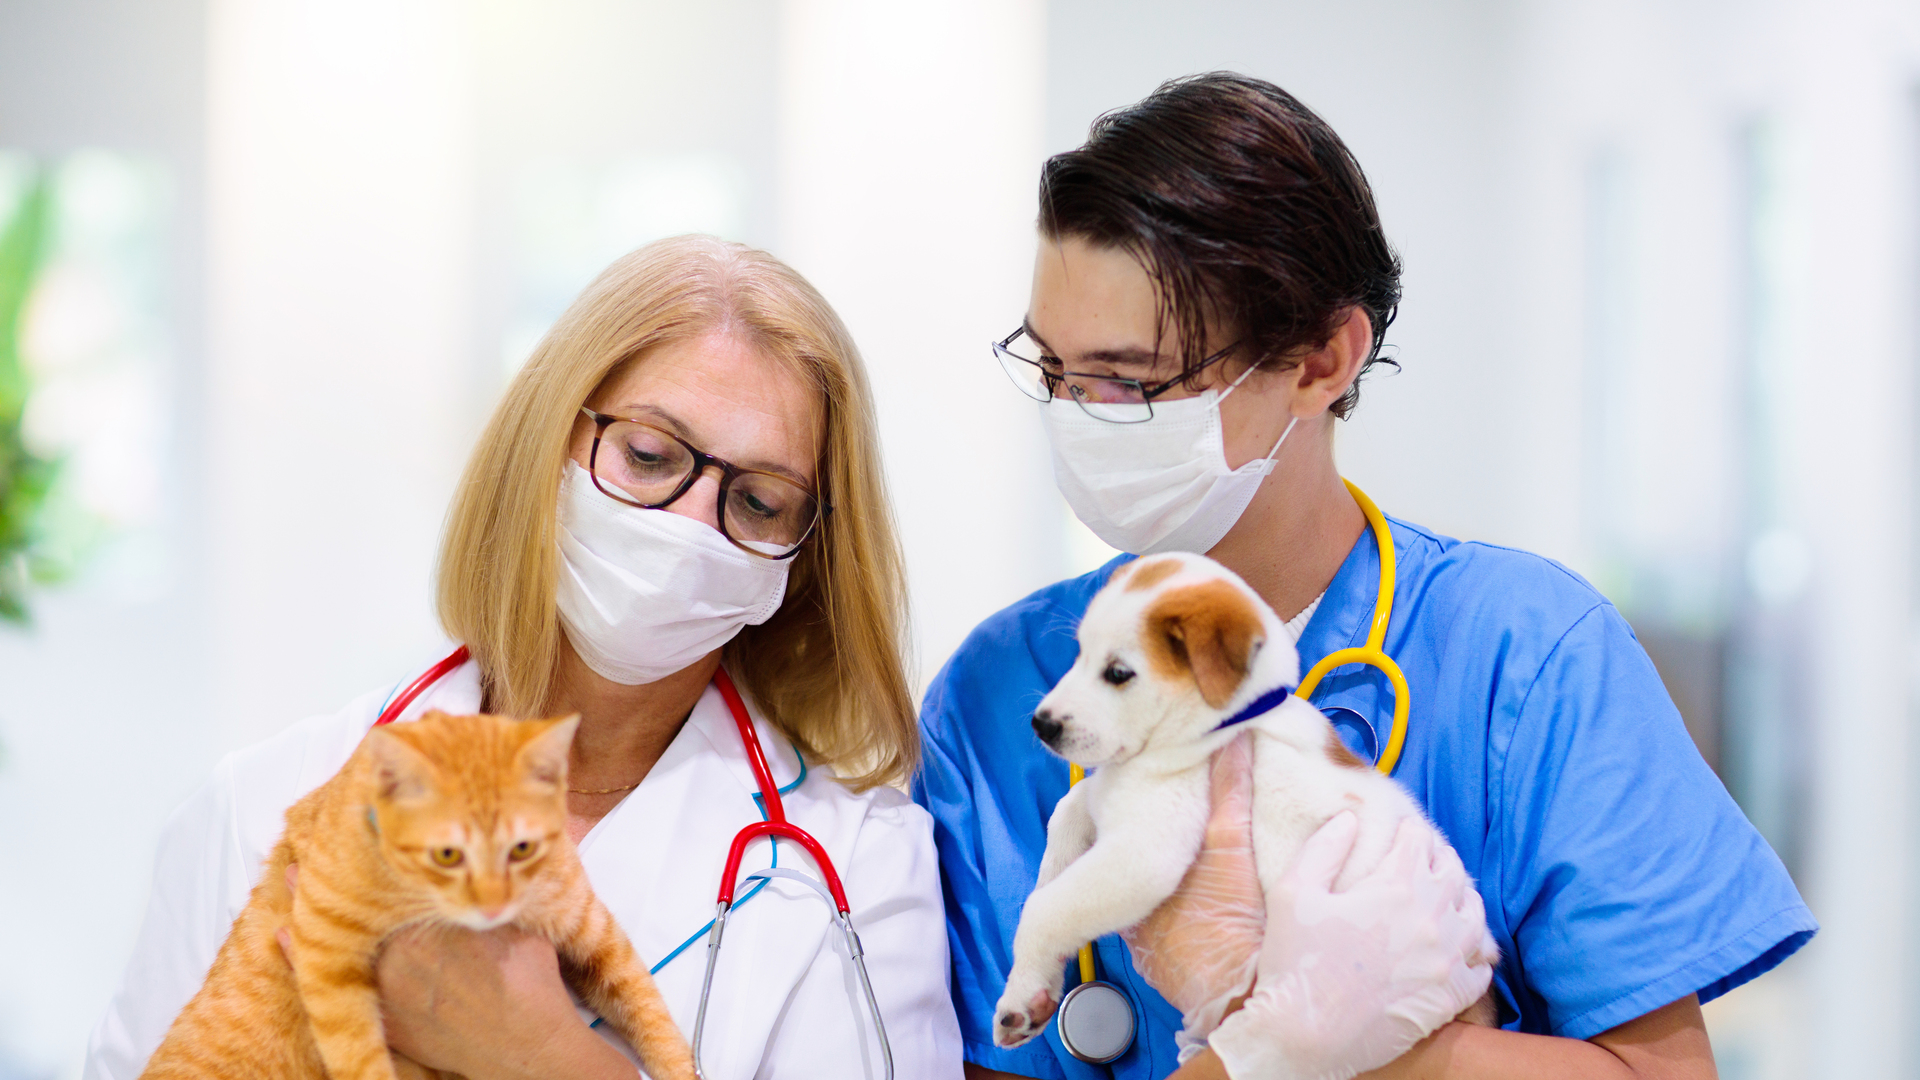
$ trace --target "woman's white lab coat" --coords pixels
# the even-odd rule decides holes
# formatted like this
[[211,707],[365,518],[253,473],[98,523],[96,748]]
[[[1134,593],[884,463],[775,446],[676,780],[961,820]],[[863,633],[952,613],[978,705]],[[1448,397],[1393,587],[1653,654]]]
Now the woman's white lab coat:
[[[280,833],[286,808],[338,771],[375,720],[383,697],[372,693],[332,716],[312,718],[259,745],[229,755],[164,830],[146,917],[122,984],[91,1039],[84,1080],[134,1080],[180,1010],[198,989]],[[945,919],[930,817],[898,791],[884,787],[854,796],[817,766],[784,801],[789,817],[824,844],[842,877],[900,1078],[959,1078],[961,1040],[949,995]],[[882,1070],[864,999],[827,903],[802,884],[776,879],[729,920],[703,1040],[704,1075],[715,1080],[881,1077]],[[719,692],[710,686],[646,780],[591,830],[578,847],[588,877],[645,960],[655,964],[711,919],[727,847],[738,828],[761,818],[752,795],[757,791],[736,727]],[[704,937],[655,975],[676,1020],[691,1038],[705,958]],[[477,665],[470,661],[427,690],[402,715],[408,720],[430,709],[472,714],[481,705]],[[789,742],[754,714],[777,783],[791,783],[800,768]],[[742,871],[768,866],[768,843],[759,840],[749,850]],[[814,872],[803,853],[782,842],[779,863]]]

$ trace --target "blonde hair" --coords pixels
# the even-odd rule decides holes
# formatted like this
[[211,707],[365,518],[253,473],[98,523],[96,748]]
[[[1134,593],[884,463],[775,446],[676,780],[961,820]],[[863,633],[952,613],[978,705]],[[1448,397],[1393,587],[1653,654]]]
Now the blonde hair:
[[825,428],[816,482],[829,511],[794,560],[783,605],[765,624],[747,627],[723,650],[723,664],[771,722],[856,791],[908,777],[918,763],[919,737],[904,664],[906,611],[903,567],[880,467],[873,406],[862,361],[848,331],[824,298],[798,273],[764,252],[708,237],[686,236],[651,243],[614,263],[589,286],[547,334],[499,402],[466,468],[449,514],[438,567],[437,607],[444,630],[468,646],[481,669],[488,708],[508,715],[533,716],[547,704],[563,640],[556,606],[558,497],[577,411],[610,376],[661,345],[719,332],[741,335],[768,356],[790,366],[820,393]]

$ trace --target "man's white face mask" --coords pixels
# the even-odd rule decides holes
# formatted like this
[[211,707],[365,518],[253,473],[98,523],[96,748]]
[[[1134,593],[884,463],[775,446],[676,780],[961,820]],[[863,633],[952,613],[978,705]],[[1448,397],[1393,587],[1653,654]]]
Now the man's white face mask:
[[1039,405],[1052,450],[1056,483],[1078,518],[1108,545],[1140,556],[1176,551],[1205,553],[1219,542],[1245,511],[1298,420],[1294,416],[1267,456],[1231,470],[1226,461],[1220,403],[1253,372],[1251,367],[1223,392],[1208,390],[1193,398],[1155,403],[1151,419],[1140,423],[1115,423],[1087,415],[1074,400],[1057,397]]
[[684,668],[731,640],[744,626],[762,624],[781,606],[790,561],[758,558],[737,548],[715,529],[699,521],[664,510],[640,509],[618,502],[597,489],[589,472],[569,461],[561,489],[559,511],[561,565],[556,596],[562,626],[576,652],[593,671],[619,684],[634,685],[655,681]]

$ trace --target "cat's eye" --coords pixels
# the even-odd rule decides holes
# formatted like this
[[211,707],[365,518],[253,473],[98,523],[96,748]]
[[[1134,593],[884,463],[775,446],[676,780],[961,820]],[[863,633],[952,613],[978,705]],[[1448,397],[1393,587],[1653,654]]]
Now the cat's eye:
[[443,847],[432,850],[431,857],[436,865],[449,868],[459,865],[464,859],[464,854],[460,849],[452,847]]
[[524,840],[515,844],[509,851],[509,861],[524,861],[532,856],[536,849],[536,845],[531,841]]
[[1116,687],[1122,686],[1133,678],[1135,673],[1117,660],[1110,660],[1102,674],[1102,678],[1110,684]]

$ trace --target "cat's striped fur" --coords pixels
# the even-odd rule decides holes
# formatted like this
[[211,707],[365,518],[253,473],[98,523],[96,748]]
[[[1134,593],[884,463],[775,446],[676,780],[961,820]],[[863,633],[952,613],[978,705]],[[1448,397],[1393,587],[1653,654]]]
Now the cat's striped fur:
[[[373,966],[382,942],[402,927],[439,923],[477,928],[512,924],[553,941],[576,992],[637,1050],[649,1075],[659,1080],[693,1080],[692,1056],[647,970],[606,908],[592,893],[566,828],[566,758],[577,720],[524,721],[433,713],[413,722],[372,729],[340,772],[289,809],[286,829],[198,993],[178,1017],[142,1075],[150,1080],[253,1078],[379,1080],[432,1075],[386,1047]],[[291,929],[291,966],[275,939],[282,926]],[[287,866],[298,864],[297,892],[287,886]]]

